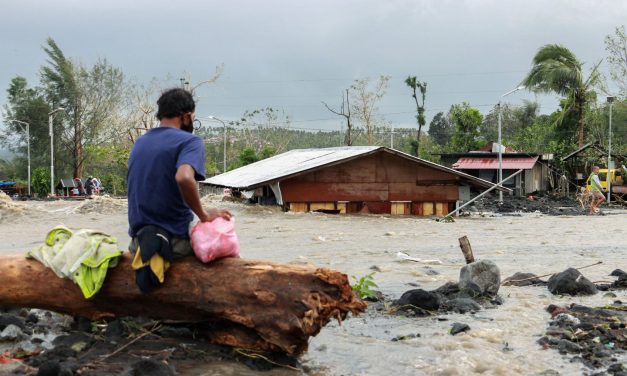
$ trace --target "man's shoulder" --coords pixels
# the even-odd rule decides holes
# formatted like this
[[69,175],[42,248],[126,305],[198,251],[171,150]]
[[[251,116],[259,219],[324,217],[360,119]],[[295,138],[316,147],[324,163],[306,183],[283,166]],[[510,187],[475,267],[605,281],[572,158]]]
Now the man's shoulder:
[[185,143],[192,140],[197,141],[203,141],[200,137],[189,132],[184,131],[179,129],[168,127],[160,127],[152,129],[138,139],[136,143],[152,142],[155,141],[168,140],[169,144]]

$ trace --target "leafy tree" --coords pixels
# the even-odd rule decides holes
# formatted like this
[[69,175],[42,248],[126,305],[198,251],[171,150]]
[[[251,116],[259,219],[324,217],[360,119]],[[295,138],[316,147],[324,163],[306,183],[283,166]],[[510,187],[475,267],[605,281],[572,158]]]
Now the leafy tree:
[[380,76],[378,80],[374,83],[374,86],[371,90],[371,79],[363,79],[355,80],[350,90],[352,94],[353,100],[352,111],[361,123],[366,132],[367,136],[368,145],[373,145],[373,135],[378,123],[377,117],[378,105],[386,92],[390,78],[389,76]]
[[48,38],[46,45],[44,49],[48,57],[48,64],[41,68],[41,79],[47,99],[57,107],[63,107],[67,115],[58,117],[63,121],[56,128],[55,133],[60,139],[65,149],[69,151],[71,166],[75,177],[82,176],[86,157],[85,146],[89,144],[94,145],[102,144],[118,136],[119,128],[116,123],[126,96],[126,89],[124,76],[120,69],[112,66],[105,60],[100,60],[90,68],[74,62],[65,56],[63,52],[52,38]]
[[[524,101],[522,106],[518,107],[513,107],[506,103],[501,104],[502,126],[502,135],[503,143],[507,145],[507,142],[513,140],[517,134],[527,127],[533,124],[537,115],[539,108],[537,102],[528,101]],[[485,117],[480,127],[480,138],[485,142],[497,141],[498,137],[498,114],[499,108],[497,104]]]
[[46,197],[50,191],[50,170],[42,167],[38,167],[32,171],[32,188],[33,192],[37,194],[40,197]]
[[276,154],[276,150],[272,147],[266,144],[259,154],[259,159],[262,160],[271,157]]
[[[421,134],[421,128],[426,124],[425,115],[425,106],[424,106],[427,87],[427,83],[425,82],[417,81],[416,76],[408,76],[405,81],[406,85],[412,89],[412,96],[414,99],[416,106],[417,116],[416,114],[416,119],[419,126],[418,131],[416,137],[416,142],[411,147],[416,149],[412,153],[417,156],[419,155],[419,150]],[[417,90],[419,90],[421,94],[421,102],[419,102],[417,94]]]
[[606,36],[605,41],[606,50],[609,54],[607,59],[610,65],[610,73],[612,78],[619,87],[620,93],[623,98],[627,97],[627,36],[625,30],[625,25],[615,28],[614,35],[610,35]]
[[240,165],[243,166],[257,162],[259,159],[256,154],[254,149],[250,148],[251,147],[246,147],[240,152],[239,157]]
[[[571,112],[575,114],[578,126],[578,138],[579,148],[584,145],[584,134],[586,126],[586,111],[589,105],[595,101],[596,94],[593,88],[600,80],[598,69],[600,63],[594,66],[589,76],[585,79],[582,67],[583,65],[570,50],[563,46],[555,44],[549,44],[540,48],[534,57],[531,70],[522,83],[534,92],[548,93],[553,92],[567,98],[564,115]],[[558,120],[563,121],[564,117]]]
[[441,146],[447,145],[451,142],[452,134],[452,127],[451,123],[447,117],[443,112],[438,112],[434,117],[430,123],[428,133],[432,140],[437,144]]
[[449,114],[454,128],[452,138],[452,146],[456,151],[465,152],[476,149],[478,146],[479,126],[481,125],[483,117],[478,109],[471,107],[465,102],[461,104],[456,104],[451,107]]
[[50,109],[39,89],[30,87],[25,78],[18,76],[12,79],[7,90],[7,103],[4,107],[5,119],[4,129],[0,134],[0,143],[19,156],[15,161],[21,179],[27,179],[27,136],[24,126],[16,122],[8,121],[9,118],[29,123],[32,166],[44,166],[49,165],[50,138],[48,132],[48,119],[47,115]]

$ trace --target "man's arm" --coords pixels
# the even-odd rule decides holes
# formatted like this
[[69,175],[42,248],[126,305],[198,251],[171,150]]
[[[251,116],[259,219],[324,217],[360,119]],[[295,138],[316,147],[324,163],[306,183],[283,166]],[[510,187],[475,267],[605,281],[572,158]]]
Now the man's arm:
[[232,215],[228,210],[218,209],[212,209],[206,212],[202,206],[202,205],[196,184],[195,175],[195,171],[191,165],[187,164],[182,164],[177,170],[175,178],[184,200],[190,208],[199,218],[201,222],[209,222],[219,217],[222,217],[228,220],[230,219]]

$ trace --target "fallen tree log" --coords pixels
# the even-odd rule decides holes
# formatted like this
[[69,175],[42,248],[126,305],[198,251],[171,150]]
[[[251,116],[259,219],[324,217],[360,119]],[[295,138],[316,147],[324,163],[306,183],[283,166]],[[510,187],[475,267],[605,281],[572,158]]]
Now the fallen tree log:
[[349,312],[357,315],[367,307],[352,291],[346,275],[334,270],[309,266],[291,265],[232,258],[224,259],[203,265],[192,257],[175,262],[168,271],[164,285],[148,294],[141,294],[135,283],[135,276],[129,255],[125,254],[118,266],[109,270],[104,286],[94,298],[86,300],[78,287],[70,280],[60,278],[40,263],[20,256],[0,256],[0,306],[38,308],[91,319],[136,316],[207,324],[209,340],[213,343],[264,351],[279,351],[295,355],[306,351],[309,337],[314,336],[333,318],[344,320]]

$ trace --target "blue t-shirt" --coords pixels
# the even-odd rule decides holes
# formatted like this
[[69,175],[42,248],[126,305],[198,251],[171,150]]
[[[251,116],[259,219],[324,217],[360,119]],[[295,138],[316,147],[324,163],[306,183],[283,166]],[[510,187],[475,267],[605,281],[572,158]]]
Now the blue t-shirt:
[[199,137],[183,130],[169,127],[159,127],[151,130],[137,140],[132,149],[128,164],[127,184],[128,190],[128,206],[129,236],[134,237],[141,228],[147,225],[153,225],[161,227],[175,237],[188,238],[188,227],[193,218],[192,212],[184,201],[175,178],[178,167],[184,164],[190,164],[195,171],[195,180],[203,180],[205,176],[204,162],[205,158],[204,143]]

